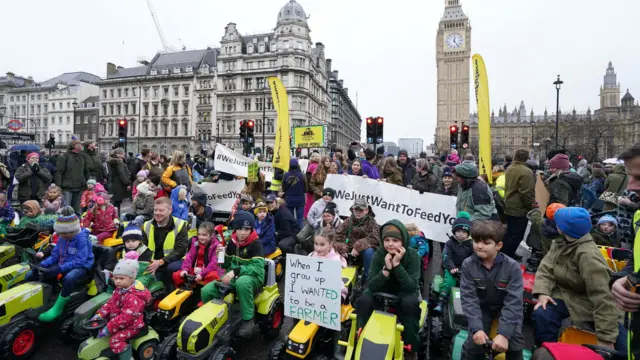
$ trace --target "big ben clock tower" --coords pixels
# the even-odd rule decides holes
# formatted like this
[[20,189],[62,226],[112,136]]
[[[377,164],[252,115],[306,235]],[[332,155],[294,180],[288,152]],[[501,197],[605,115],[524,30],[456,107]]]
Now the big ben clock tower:
[[439,151],[448,150],[450,146],[449,128],[457,122],[460,128],[463,122],[468,123],[469,119],[470,85],[470,78],[471,70],[470,66],[471,50],[471,28],[468,17],[464,13],[460,4],[461,0],[445,0],[445,10],[439,24],[436,40],[437,84],[437,112],[436,145]]

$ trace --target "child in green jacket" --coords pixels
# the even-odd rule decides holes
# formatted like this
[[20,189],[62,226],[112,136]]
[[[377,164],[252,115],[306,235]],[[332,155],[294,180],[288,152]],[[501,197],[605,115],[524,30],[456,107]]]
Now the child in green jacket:
[[382,226],[380,232],[381,244],[374,253],[368,277],[368,287],[357,302],[358,328],[364,327],[375,308],[375,304],[372,293],[381,292],[399,296],[401,304],[398,314],[400,322],[404,325],[403,337],[405,344],[411,345],[412,351],[406,354],[405,359],[417,359],[417,351],[419,347],[419,319],[421,311],[419,305],[419,281],[422,261],[416,250],[410,248],[410,237],[404,225],[399,220],[391,220]]
[[621,245],[620,238],[617,229],[618,225],[618,221],[614,216],[608,215],[604,215],[599,219],[597,223],[590,232],[596,244],[601,246],[605,246],[619,248]]
[[[238,331],[238,336],[250,339],[254,325],[254,290],[264,284],[264,251],[258,235],[255,230],[255,216],[245,211],[239,209],[232,222],[233,234],[225,249],[225,259],[221,267],[227,271],[221,280],[225,284],[234,286],[239,299],[243,323]],[[220,293],[215,285],[216,282],[211,282],[202,288],[201,293],[202,302],[207,302],[220,297]],[[217,251],[221,251],[223,247],[218,247]]]

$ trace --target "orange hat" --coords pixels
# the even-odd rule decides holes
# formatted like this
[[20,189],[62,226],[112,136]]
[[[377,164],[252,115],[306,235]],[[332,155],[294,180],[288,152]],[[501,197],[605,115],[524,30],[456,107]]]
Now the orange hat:
[[560,203],[551,203],[546,209],[546,217],[549,219],[553,220],[555,214],[558,209],[567,207],[564,204]]

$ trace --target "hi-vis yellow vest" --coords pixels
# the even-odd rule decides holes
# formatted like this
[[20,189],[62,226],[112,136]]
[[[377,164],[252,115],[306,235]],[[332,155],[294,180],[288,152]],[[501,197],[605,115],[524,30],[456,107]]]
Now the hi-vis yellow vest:
[[[168,233],[163,244],[163,256],[166,256],[173,252],[176,237],[180,230],[185,226],[187,222],[173,216],[174,226],[173,231]],[[148,242],[148,247],[155,255],[154,225],[153,227],[152,222],[153,220],[150,220],[144,223],[144,230],[147,236]]]

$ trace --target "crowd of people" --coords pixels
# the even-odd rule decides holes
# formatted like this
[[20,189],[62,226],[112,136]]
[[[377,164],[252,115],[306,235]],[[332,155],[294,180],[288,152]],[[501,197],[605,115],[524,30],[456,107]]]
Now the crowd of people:
[[[533,313],[535,345],[557,342],[562,320],[593,323],[599,345],[640,357],[640,326],[637,317],[625,322],[624,312],[637,314],[640,296],[628,290],[626,280],[638,267],[638,250],[625,269],[612,275],[597,245],[633,249],[640,218],[640,143],[620,155],[621,163],[612,166],[580,160],[574,168],[567,154],[554,150],[544,162],[533,161],[525,149],[496,162],[490,174],[480,174],[474,155],[452,151],[441,156],[412,159],[404,149],[394,154],[351,146],[345,154],[339,148],[326,155],[311,153],[305,173],[296,158],[292,158],[280,189],[269,185],[262,173],[255,182],[247,182],[226,223],[234,233],[224,249],[220,242],[206,194],[194,190],[194,183],[230,180],[235,176],[215,171],[213,157],[175,152],[168,158],[145,149],[136,157],[119,148],[108,154],[98,154],[95,143],[72,141],[67,152],[49,159],[44,153],[24,153],[24,162],[0,166],[2,177],[0,199],[0,225],[3,232],[12,227],[16,212],[20,213],[19,228],[31,223],[53,227],[58,239],[50,254],[39,253],[50,280],[62,275],[62,290],[54,307],[39,316],[40,321],[51,322],[61,314],[76,283],[87,274],[94,260],[88,244],[112,238],[122,222],[129,222],[122,235],[126,254],[113,271],[117,289],[133,289],[133,295],[117,290],[112,298],[134,296],[126,301],[134,310],[125,325],[109,322],[101,336],[119,334],[111,349],[128,359],[131,350],[127,343],[140,329],[141,304],[149,299],[145,287],[154,276],[170,288],[180,285],[189,274],[202,285],[201,298],[206,302],[219,296],[214,280],[235,286],[242,310],[241,336],[250,336],[254,319],[253,292],[264,280],[263,258],[280,248],[284,253],[299,253],[341,261],[344,267],[349,256],[363,263],[367,289],[355,305],[359,327],[363,327],[374,309],[373,292],[385,292],[401,297],[400,318],[405,330],[402,339],[411,346],[406,358],[413,359],[419,346],[420,284],[434,254],[434,244],[441,243],[445,282],[434,312],[443,312],[452,287],[460,286],[470,334],[463,348],[466,358],[483,358],[487,341],[492,340],[495,351],[506,352],[508,360],[522,358],[523,292],[520,245],[524,241],[539,262],[533,294],[538,300]],[[379,225],[374,210],[363,197],[356,199],[344,215],[333,200],[337,191],[324,185],[329,174],[364,177],[417,191],[456,197],[457,216],[448,239],[426,239],[418,226],[394,220]],[[95,316],[115,320],[123,300],[111,300]],[[489,340],[492,319],[499,319],[497,336]],[[12,195],[21,205],[15,211],[7,192],[14,188]],[[132,198],[131,208],[123,214],[123,200]],[[539,184],[543,184],[548,200],[542,203]],[[195,225],[198,235],[189,240],[188,229]],[[222,262],[217,261],[220,252],[227,254]],[[28,278],[35,279],[38,274],[29,272]]]

